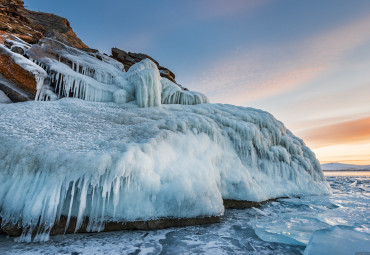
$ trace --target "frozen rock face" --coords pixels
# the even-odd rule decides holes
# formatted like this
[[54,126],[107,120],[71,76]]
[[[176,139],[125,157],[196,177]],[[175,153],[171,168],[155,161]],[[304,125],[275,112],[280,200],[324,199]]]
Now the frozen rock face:
[[[60,217],[67,217],[67,226],[72,218],[76,218],[76,230],[80,227],[84,218],[88,217],[87,231],[102,231],[106,222],[120,222],[169,218],[187,218],[223,215],[223,199],[262,201],[272,198],[290,196],[329,194],[330,190],[324,179],[319,163],[308,147],[268,113],[258,110],[227,105],[203,104],[194,106],[170,105],[159,107],[140,108],[135,104],[96,103],[74,99],[63,99],[50,102],[28,102],[20,104],[1,105],[3,120],[0,125],[0,208],[3,224],[16,223],[24,229],[22,240],[31,240],[31,232],[36,229],[40,234],[47,234]],[[136,66],[136,72],[144,67]],[[155,64],[148,61],[147,65]]]
[[[158,106],[162,104],[196,104],[208,102],[208,99],[201,93],[182,90],[179,86],[171,82],[165,78],[161,78],[157,64],[149,59],[145,59],[131,66],[127,73],[125,72],[122,63],[103,55],[98,55],[98,53],[91,54],[65,45],[57,41],[46,38],[40,41],[40,44],[33,45],[26,53],[29,58],[47,71],[48,77],[43,86],[39,87],[36,94],[36,100],[54,100],[63,97],[71,97],[80,98],[88,101],[125,103],[135,100],[140,107],[145,107]],[[162,89],[162,83],[164,84],[165,90]]]
[[[0,60],[3,64],[0,70],[8,80],[16,82],[21,89],[32,94],[36,100],[56,100],[63,97],[71,97],[98,102],[114,102],[122,104],[135,100],[140,107],[158,106],[162,104],[196,104],[209,102],[203,94],[196,92],[186,91],[176,84],[162,77],[156,63],[149,59],[145,59],[131,66],[127,74],[122,63],[99,52],[86,52],[66,45],[58,41],[48,38],[44,38],[37,44],[31,45],[12,35],[5,40],[7,47],[0,45]],[[162,82],[164,86],[165,90],[162,90]]]
[[37,90],[42,87],[44,79],[46,78],[47,74],[44,69],[35,64],[31,61],[24,57],[19,54],[12,52],[11,50],[0,44],[0,73],[4,75],[7,79],[15,83],[18,87],[23,89],[23,90],[32,94],[35,94]]
[[159,70],[161,77],[167,78],[168,79],[174,83],[176,83],[175,79],[175,75],[172,71],[167,68],[160,66],[158,62],[149,56],[145,54],[139,53],[135,53],[127,52],[123,50],[116,48],[112,48],[112,58],[115,59],[120,62],[125,66],[125,70],[128,71],[129,68],[136,63],[137,63],[145,59],[149,59],[153,61],[157,66]]

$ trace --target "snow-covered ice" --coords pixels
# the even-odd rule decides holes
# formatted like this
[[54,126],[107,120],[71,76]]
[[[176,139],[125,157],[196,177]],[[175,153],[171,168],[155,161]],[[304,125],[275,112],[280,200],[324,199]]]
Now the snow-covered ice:
[[89,217],[89,230],[101,230],[105,221],[126,221],[145,220],[170,217],[182,218],[217,215],[222,215],[224,210],[222,199],[261,201],[277,197],[330,194],[330,189],[324,179],[319,163],[309,148],[270,114],[256,109],[216,104],[201,104],[193,106],[173,105],[163,105],[159,107],[140,108],[134,103],[125,104],[101,103],[66,98],[58,101],[46,102],[35,101],[1,106],[1,115],[4,120],[0,124],[0,139],[2,145],[0,149],[0,206],[3,223],[18,222],[26,229],[33,229],[39,220],[42,226],[48,230],[60,216],[77,217],[77,229],[85,216]]

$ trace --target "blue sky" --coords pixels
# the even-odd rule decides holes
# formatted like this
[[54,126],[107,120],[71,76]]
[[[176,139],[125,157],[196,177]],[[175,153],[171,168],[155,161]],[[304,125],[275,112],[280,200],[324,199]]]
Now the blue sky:
[[110,54],[110,47],[117,47],[128,51],[145,53],[153,57],[176,74],[176,80],[185,87],[203,92],[214,102],[226,103],[260,108],[271,112],[296,134],[304,139],[313,149],[322,162],[339,161],[349,163],[370,164],[370,6],[370,1],[344,1],[340,0],[304,1],[291,0],[273,1],[264,0],[254,1],[239,0],[139,1],[108,0],[104,1],[68,1],[24,0],[27,8],[38,11],[51,12],[67,18],[75,32],[88,46]]

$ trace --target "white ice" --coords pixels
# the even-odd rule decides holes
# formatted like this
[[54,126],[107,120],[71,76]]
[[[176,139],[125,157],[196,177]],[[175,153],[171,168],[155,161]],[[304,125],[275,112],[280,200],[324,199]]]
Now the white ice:
[[370,234],[357,231],[353,228],[345,226],[334,226],[334,227],[327,229],[316,231],[312,236],[304,252],[305,255],[340,255],[369,253],[370,249]]
[[13,102],[9,99],[9,98],[4,92],[0,90],[0,103],[4,104],[11,103]]
[[217,104],[202,104],[193,106],[167,105],[160,107],[140,108],[135,104],[96,103],[74,99],[64,99],[51,102],[31,102],[1,106],[1,115],[4,120],[0,124],[0,205],[3,224],[16,221],[25,228],[32,229],[39,220],[42,227],[48,228],[62,215],[77,217],[79,226],[84,216],[89,216],[89,230],[102,230],[105,221],[126,221],[145,220],[170,217],[182,218],[203,216],[222,215],[224,210],[222,199],[260,201],[278,197],[329,194],[330,189],[323,176],[319,163],[309,148],[270,114],[256,109]]

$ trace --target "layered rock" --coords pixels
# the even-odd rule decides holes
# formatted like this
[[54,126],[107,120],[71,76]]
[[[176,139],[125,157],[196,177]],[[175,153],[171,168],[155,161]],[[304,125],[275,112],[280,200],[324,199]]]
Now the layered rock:
[[27,92],[31,94],[36,94],[37,88],[40,84],[42,85],[43,81],[47,75],[45,71],[40,67],[35,64],[31,61],[18,54],[14,53],[2,45],[0,45],[0,73],[6,77],[9,80],[15,83],[18,87]]
[[157,66],[160,72],[161,77],[162,77],[166,78],[175,83],[177,83],[175,80],[175,74],[170,70],[169,69],[159,65],[158,61],[155,60],[151,57],[145,54],[141,53],[137,53],[127,52],[123,50],[116,48],[112,48],[112,53],[111,57],[119,61],[125,66],[125,69],[127,72],[129,68],[136,63],[137,63],[145,59],[149,59],[153,61]]
[[[16,36],[29,43],[36,43],[41,39],[45,37],[53,38],[66,44],[78,48],[88,48],[76,35],[72,29],[68,20],[62,17],[53,14],[31,11],[24,8],[24,4],[22,0],[0,0],[0,29],[1,35],[6,35],[11,34]],[[0,39],[1,44],[5,39]]]

